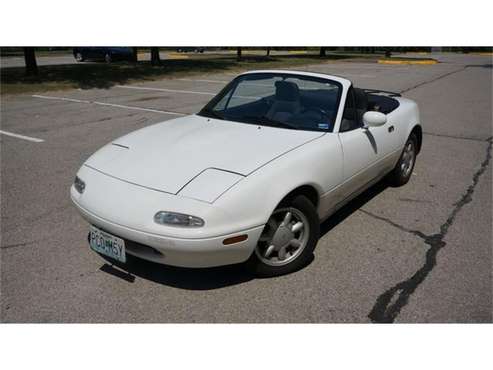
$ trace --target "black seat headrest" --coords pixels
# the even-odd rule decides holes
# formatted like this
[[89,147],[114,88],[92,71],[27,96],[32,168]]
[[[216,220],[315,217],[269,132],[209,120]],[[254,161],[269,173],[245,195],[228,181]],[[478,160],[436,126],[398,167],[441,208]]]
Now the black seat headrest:
[[368,98],[366,92],[363,90],[358,88],[354,88],[354,95],[355,99],[356,109],[366,111],[368,108]]
[[285,81],[278,81],[275,83],[276,91],[276,98],[277,100],[288,101],[295,101],[299,100],[299,89],[296,83]]

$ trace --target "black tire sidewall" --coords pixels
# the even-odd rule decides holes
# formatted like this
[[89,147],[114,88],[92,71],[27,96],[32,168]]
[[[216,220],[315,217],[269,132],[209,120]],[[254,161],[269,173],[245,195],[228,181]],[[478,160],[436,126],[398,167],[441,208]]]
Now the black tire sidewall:
[[291,262],[282,266],[271,266],[264,263],[258,258],[255,249],[246,264],[249,271],[260,277],[269,277],[287,274],[298,270],[304,267],[310,262],[313,257],[313,250],[314,250],[319,238],[320,226],[319,218],[315,208],[311,201],[303,195],[300,195],[282,202],[276,209],[290,207],[295,208],[304,214],[308,221],[310,233],[307,244],[299,256]]
[[[411,177],[416,163],[417,151],[417,138],[413,132],[406,141],[404,148],[394,169],[390,174],[389,179],[391,184],[395,186],[401,186],[407,183]],[[406,176],[402,173],[401,166],[405,149],[410,141],[413,146],[413,151],[414,155],[412,167],[410,172],[408,176]]]

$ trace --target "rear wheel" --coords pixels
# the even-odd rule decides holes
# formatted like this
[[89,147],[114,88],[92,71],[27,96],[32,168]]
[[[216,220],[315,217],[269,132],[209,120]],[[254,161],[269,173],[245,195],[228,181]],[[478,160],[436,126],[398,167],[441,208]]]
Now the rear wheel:
[[258,276],[267,277],[282,275],[295,271],[303,267],[309,262],[319,237],[319,220],[314,205],[304,196],[297,196],[291,200],[284,202],[273,212],[266,225],[257,244],[255,250],[247,263],[249,270]]
[[413,132],[409,137],[406,143],[400,158],[395,167],[389,175],[389,182],[394,186],[402,186],[408,182],[412,174],[414,167],[416,159],[417,145],[417,140],[416,136]]

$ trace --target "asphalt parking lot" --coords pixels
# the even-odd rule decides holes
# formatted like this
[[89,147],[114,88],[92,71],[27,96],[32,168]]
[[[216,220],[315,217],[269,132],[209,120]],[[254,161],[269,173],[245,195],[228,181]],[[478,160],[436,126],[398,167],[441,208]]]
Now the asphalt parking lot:
[[114,267],[89,249],[86,240],[88,226],[70,203],[69,188],[80,165],[97,149],[113,139],[136,129],[197,111],[234,76],[230,74],[213,74],[101,89],[73,90],[25,95],[2,96],[1,130],[26,137],[1,136],[1,322],[492,322],[492,174],[491,170],[492,122],[492,58],[488,56],[441,54],[432,56],[443,62],[435,65],[382,65],[374,63],[335,62],[308,66],[303,69],[346,76],[360,87],[397,91],[419,103],[424,131],[423,147],[409,184],[398,189],[378,184],[351,203],[322,225],[322,235],[312,262],[303,270],[283,277],[267,279],[253,279],[238,266],[201,270],[178,269],[140,261],[128,267]]

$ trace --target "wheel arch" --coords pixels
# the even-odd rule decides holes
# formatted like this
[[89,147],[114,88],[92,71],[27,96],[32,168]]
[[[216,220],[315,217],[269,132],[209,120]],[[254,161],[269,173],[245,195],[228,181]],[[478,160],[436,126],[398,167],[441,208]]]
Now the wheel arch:
[[412,129],[410,134],[412,134],[414,133],[417,139],[417,155],[421,151],[423,134],[421,125],[420,124],[416,124]]
[[298,186],[285,195],[277,205],[276,209],[278,205],[291,200],[297,196],[302,195],[306,197],[313,205],[316,209],[318,207],[320,199],[320,195],[315,186],[308,184]]

